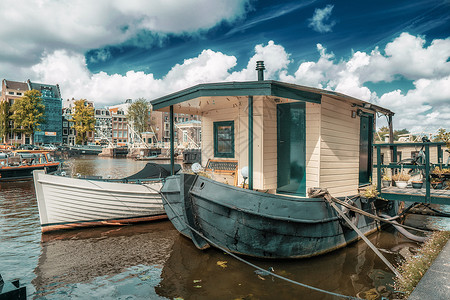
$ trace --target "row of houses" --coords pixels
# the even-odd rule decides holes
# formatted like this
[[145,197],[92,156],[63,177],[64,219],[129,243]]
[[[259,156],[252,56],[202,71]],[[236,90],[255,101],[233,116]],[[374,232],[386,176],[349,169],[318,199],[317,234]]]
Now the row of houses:
[[[33,132],[34,144],[74,145],[76,141],[76,132],[71,121],[76,99],[62,100],[59,84],[55,85],[36,83],[29,80],[25,82],[20,82],[3,79],[0,101],[7,101],[10,106],[27,91],[34,89],[40,91],[45,109],[45,121],[40,127],[40,131]],[[156,144],[162,147],[166,147],[170,139],[169,122],[169,116],[167,112],[151,112],[149,123],[149,131],[137,137],[127,117],[128,109],[132,103],[132,99],[128,99],[120,104],[96,109],[94,101],[87,101],[87,105],[94,107],[95,117],[95,130],[87,134],[88,143],[123,145],[128,145],[132,143],[143,143]],[[175,114],[176,129],[175,134],[177,143],[184,147],[197,147],[201,140],[201,124],[199,116],[186,114]],[[31,137],[15,131],[13,121],[10,121],[8,131],[5,142],[9,144],[27,144],[31,143]]]

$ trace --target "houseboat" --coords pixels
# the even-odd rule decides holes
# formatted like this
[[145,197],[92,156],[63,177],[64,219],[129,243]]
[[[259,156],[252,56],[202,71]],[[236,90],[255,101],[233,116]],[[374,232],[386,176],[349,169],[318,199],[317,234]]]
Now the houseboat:
[[60,162],[54,160],[51,154],[53,152],[38,150],[18,150],[16,151],[0,153],[0,181],[33,178],[33,170],[43,170],[47,173],[51,173],[57,171],[60,165]]
[[[262,258],[301,258],[322,254],[344,246],[358,239],[357,235],[330,204],[322,198],[315,198],[307,192],[312,188],[321,188],[334,197],[345,201],[352,206],[373,214],[383,211],[392,215],[398,211],[395,203],[359,196],[360,188],[369,184],[372,173],[372,144],[376,114],[387,115],[391,126],[394,113],[382,107],[336,92],[276,81],[264,80],[264,62],[257,62],[258,81],[214,83],[202,84],[153,100],[152,105],[155,110],[170,112],[172,165],[174,148],[174,113],[202,115],[201,171],[196,174],[177,174],[167,178],[161,190],[166,213],[178,231],[192,240],[200,250],[213,246],[235,253]],[[347,210],[347,215],[363,234],[367,235],[377,230],[377,223],[372,219]]]

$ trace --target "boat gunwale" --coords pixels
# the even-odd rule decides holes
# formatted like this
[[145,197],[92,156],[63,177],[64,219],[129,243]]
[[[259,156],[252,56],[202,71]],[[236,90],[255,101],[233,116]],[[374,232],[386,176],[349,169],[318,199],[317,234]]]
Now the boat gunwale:
[[[139,191],[137,192],[133,190],[112,190],[108,189],[107,191],[110,192],[119,193],[140,194],[144,195],[151,194],[159,194],[159,192],[158,191],[148,190],[148,192]],[[75,187],[71,185],[64,183],[59,183],[46,181],[45,179],[38,179],[37,181],[41,184],[43,184],[61,186],[72,188],[76,188],[74,189],[80,188],[79,186]],[[83,186],[83,189],[98,191],[100,191],[104,192],[106,188],[87,187]],[[99,182],[115,184],[119,183],[120,182],[111,182],[98,180],[94,180],[95,182]],[[147,184],[124,183],[123,183],[120,183],[121,184],[137,185],[142,186],[146,186]],[[92,181],[89,179],[79,179],[77,180]],[[152,184],[155,183],[160,183],[159,181],[157,182],[152,182]],[[78,179],[76,178],[68,178],[71,179]],[[60,177],[63,178],[65,177]]]

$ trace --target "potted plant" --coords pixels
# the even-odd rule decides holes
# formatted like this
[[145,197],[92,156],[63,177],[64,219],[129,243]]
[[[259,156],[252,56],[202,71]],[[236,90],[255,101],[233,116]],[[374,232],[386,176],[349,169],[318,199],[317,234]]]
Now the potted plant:
[[421,180],[417,180],[419,181],[412,181],[411,183],[413,188],[418,189],[422,188],[423,184],[423,181]]
[[402,171],[392,176],[392,180],[394,180],[397,187],[401,188],[405,188],[407,185],[411,177],[409,174],[406,174]]
[[443,185],[443,183],[441,179],[439,178],[432,178],[430,182],[431,186],[435,189],[442,189]]
[[391,181],[392,181],[391,177],[385,174],[384,176],[383,174],[382,181],[382,187],[385,188],[389,187],[391,185]]

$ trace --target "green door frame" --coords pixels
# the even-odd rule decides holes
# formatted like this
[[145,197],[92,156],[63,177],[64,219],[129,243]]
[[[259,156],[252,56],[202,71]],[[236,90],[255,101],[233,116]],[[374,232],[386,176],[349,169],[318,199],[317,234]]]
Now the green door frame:
[[282,193],[297,194],[295,195],[306,196],[306,107],[305,102],[294,102],[290,103],[277,104],[277,192]]
[[[364,185],[370,183],[370,178],[372,177],[373,169],[373,149],[374,119],[374,115],[367,113],[362,113],[360,116],[360,143],[359,172],[359,185]],[[367,158],[365,157],[367,154]]]

